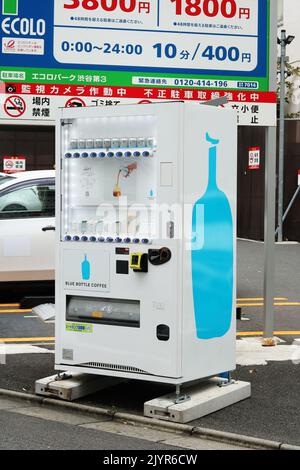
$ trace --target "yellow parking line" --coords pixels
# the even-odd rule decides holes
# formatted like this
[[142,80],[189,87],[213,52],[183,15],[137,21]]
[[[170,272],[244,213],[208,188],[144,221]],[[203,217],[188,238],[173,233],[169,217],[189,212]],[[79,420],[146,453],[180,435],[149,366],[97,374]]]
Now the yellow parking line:
[[20,307],[20,304],[16,303],[17,304],[0,304],[0,308],[3,307]]
[[[254,332],[248,331],[250,332],[237,332],[237,336],[239,337],[243,336],[247,337],[254,336],[263,336],[264,333],[262,331],[258,331]],[[298,336],[300,335],[300,331],[274,331],[274,335],[287,336]]]
[[[242,301],[247,301],[251,302],[258,301],[264,301],[264,298],[236,298],[237,302]],[[289,299],[287,298],[274,298],[274,300],[279,301],[286,301]]]
[[11,309],[9,310],[0,310],[0,314],[13,313],[27,313],[32,312],[32,309]]
[[0,338],[0,343],[14,343],[39,342],[44,342],[55,341],[55,338],[53,337],[39,337],[33,338],[27,337],[29,338]]
[[[27,337],[23,338],[0,338],[0,343],[31,343],[36,342],[40,343],[47,342],[55,342],[55,337],[37,337],[29,338],[31,337]],[[247,331],[243,332],[237,332],[237,337],[240,337],[263,336],[263,331]],[[283,336],[300,336],[300,331],[274,331],[274,335]]]
[[264,306],[264,303],[237,303],[236,307],[257,307]]
[[[292,306],[300,306],[300,302],[274,302],[273,306],[283,306],[287,307]],[[260,307],[264,306],[264,303],[237,303],[237,307]]]

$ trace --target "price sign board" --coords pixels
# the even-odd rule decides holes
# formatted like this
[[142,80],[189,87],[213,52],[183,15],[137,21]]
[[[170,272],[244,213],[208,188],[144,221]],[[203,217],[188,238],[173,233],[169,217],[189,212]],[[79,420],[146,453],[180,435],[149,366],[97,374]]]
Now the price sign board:
[[[44,2],[37,0],[3,0],[0,18],[2,40],[0,52],[1,59],[0,79],[7,84],[6,90],[15,89],[17,84],[24,84],[24,95],[28,85],[40,85],[41,95],[44,85],[52,85],[52,95],[56,94],[56,85],[111,87],[187,90],[210,90],[264,93],[272,92],[269,75],[270,15],[274,6],[274,0],[51,0]],[[67,99],[71,97],[66,90]]]
[[[209,85],[218,88],[250,88],[257,89],[264,84],[259,80],[267,76],[266,66],[267,36],[267,22],[260,30],[259,17],[267,18],[267,2],[255,0],[172,0],[145,2],[134,0],[98,0],[83,2],[72,0],[68,3],[56,2],[55,20],[55,44],[55,57],[61,63],[95,64],[107,67],[115,63],[120,67],[127,67],[130,56],[130,68],[159,72],[163,70],[167,73],[196,74],[199,78],[189,79],[193,86],[205,85],[205,77]],[[102,24],[110,27],[92,39],[91,32],[95,24],[94,19],[102,20]],[[171,80],[167,83],[172,86],[176,83],[185,83]],[[239,75],[247,77],[247,79],[236,79]],[[92,21],[86,22],[89,17]]]

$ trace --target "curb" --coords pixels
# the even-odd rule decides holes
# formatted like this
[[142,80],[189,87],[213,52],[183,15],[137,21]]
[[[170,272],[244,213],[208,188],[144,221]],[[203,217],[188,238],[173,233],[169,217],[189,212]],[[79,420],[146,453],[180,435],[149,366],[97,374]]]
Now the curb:
[[208,428],[194,427],[190,425],[173,423],[123,412],[116,412],[103,408],[69,402],[60,401],[59,399],[45,398],[31,394],[2,389],[0,389],[0,396],[24,400],[28,402],[35,403],[42,405],[46,405],[57,408],[61,408],[88,414],[97,416],[108,417],[117,421],[124,421],[137,423],[161,429],[166,429],[175,432],[182,432],[194,436],[198,436],[204,439],[238,445],[251,448],[270,450],[300,450],[300,446],[292,445],[274,441],[226,432],[214,430]]

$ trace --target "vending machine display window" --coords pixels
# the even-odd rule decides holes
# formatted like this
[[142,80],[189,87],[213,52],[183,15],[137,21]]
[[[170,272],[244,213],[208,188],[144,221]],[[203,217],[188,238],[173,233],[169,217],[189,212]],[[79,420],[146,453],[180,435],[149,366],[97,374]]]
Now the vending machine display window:
[[[101,118],[89,118],[69,119],[64,121],[62,145],[63,165],[62,171],[63,201],[61,241],[83,241],[90,242],[103,241],[120,242],[129,238],[142,240],[149,239],[151,229],[147,212],[156,203],[157,167],[156,153],[157,141],[157,121],[155,116],[149,115],[139,116],[135,115]],[[126,210],[126,217],[122,212],[124,205],[131,210]]]

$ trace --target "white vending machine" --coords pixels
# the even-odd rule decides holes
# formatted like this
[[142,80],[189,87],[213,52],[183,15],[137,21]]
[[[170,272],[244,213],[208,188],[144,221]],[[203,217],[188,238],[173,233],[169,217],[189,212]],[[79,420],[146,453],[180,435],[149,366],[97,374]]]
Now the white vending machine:
[[235,369],[236,312],[235,308],[236,278],[236,186],[237,133],[236,116],[232,110],[181,102],[169,102],[139,105],[122,105],[114,107],[62,108],[57,124],[57,202],[56,329],[56,369],[161,382],[177,385]]

